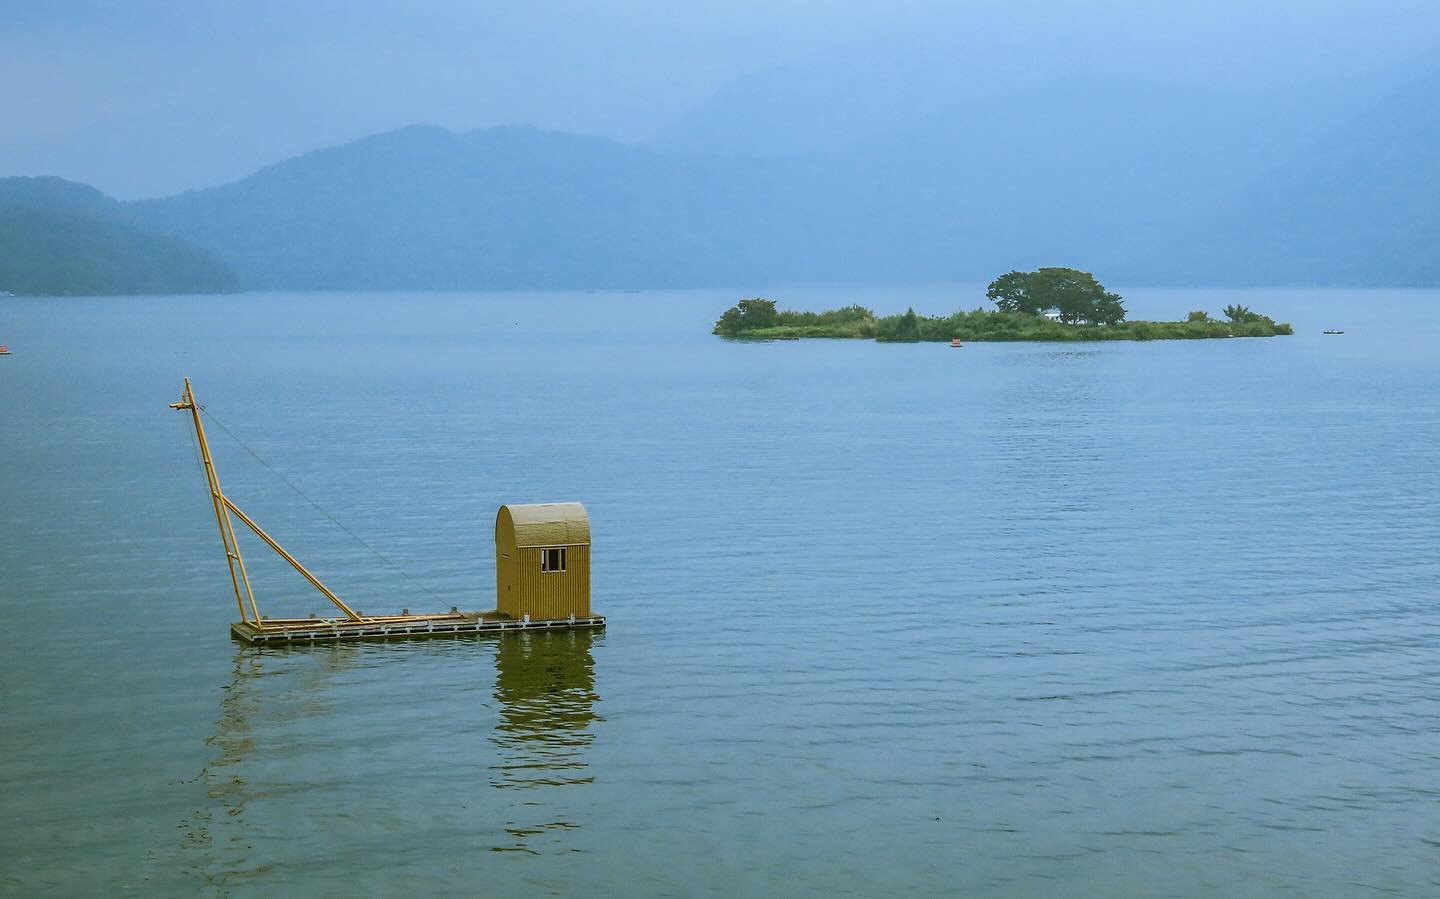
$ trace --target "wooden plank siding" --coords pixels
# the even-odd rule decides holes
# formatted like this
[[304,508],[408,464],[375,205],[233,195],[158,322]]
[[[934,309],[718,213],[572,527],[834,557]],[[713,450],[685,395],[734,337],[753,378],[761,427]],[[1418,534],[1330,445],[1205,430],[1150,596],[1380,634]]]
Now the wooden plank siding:
[[[588,517],[580,504],[546,504],[527,506],[501,506],[496,521],[496,566],[497,610],[516,620],[548,620],[590,617],[590,554]],[[565,571],[551,572],[541,570],[544,550],[562,547],[566,553]]]
[[541,559],[543,548],[519,548],[515,566],[518,570],[516,584],[520,602],[512,616],[520,620],[527,613],[533,619],[547,619],[566,618],[572,614],[578,617],[588,617],[590,613],[590,547],[582,545],[565,546],[567,558],[566,570],[562,572],[546,572],[541,570]]

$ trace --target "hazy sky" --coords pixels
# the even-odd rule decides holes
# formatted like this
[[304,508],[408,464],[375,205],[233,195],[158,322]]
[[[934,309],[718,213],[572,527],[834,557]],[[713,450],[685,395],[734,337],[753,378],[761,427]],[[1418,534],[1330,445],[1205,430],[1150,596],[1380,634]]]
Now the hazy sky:
[[237,0],[230,2],[135,0],[0,0],[0,174],[59,174],[94,184],[120,197],[149,196],[222,182],[299,152],[420,121],[462,129],[521,123],[643,142],[738,79],[771,72],[826,75],[851,55],[872,67],[925,60],[913,83],[960,78],[1004,66],[1110,72],[1238,87],[1281,80],[1365,78],[1410,63],[1440,45],[1440,3],[1435,0],[1279,0],[1028,2],[844,2],[840,0],[748,0],[455,2],[350,0]]

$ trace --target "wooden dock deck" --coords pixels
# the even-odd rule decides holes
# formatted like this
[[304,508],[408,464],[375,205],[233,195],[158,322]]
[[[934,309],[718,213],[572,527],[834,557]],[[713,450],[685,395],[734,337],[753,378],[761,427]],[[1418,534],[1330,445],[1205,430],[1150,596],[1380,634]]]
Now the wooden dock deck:
[[367,619],[359,621],[343,619],[263,619],[261,628],[246,620],[231,624],[232,638],[253,645],[307,644],[336,642],[431,638],[474,634],[573,629],[577,628],[596,629],[605,627],[605,618],[601,616],[576,617],[542,620],[517,620],[492,612],[456,612],[418,619],[414,616]]

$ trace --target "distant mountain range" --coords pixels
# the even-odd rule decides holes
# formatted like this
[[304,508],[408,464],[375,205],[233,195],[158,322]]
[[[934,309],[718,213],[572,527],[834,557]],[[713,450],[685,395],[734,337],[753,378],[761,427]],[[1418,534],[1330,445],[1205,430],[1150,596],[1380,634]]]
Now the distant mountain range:
[[23,178],[0,178],[0,291],[20,294],[57,295],[86,295],[225,292],[239,285],[234,273],[215,256],[176,237],[151,231],[141,224],[127,208],[90,187],[51,177]]
[[1232,226],[1246,237],[1233,257],[1220,262],[1241,271],[1271,271],[1277,280],[1369,285],[1440,286],[1440,68],[1434,67],[1343,123],[1327,128],[1322,136],[1279,165],[1274,165],[1237,197],[1228,198],[1222,225]]
[[735,233],[748,201],[733,190],[738,186],[734,167],[622,145],[604,139],[515,128],[455,133],[435,127],[415,126],[303,155],[226,186],[131,205],[132,212],[151,227],[184,236],[216,252],[236,270],[246,285],[261,288],[465,289],[476,288],[652,286],[725,282],[748,268],[755,253],[749,236]]
[[[122,205],[80,185],[49,179],[0,179],[0,288],[22,292],[144,292],[210,289],[432,289],[641,287],[985,279],[1012,268],[1060,265],[1087,268],[1111,284],[1440,284],[1440,65],[1433,64],[1377,102],[1327,90],[1232,94],[1122,79],[1069,80],[933,106],[870,134],[857,125],[831,148],[747,141],[744,97],[712,112],[711,144],[699,147],[670,132],[646,147],[517,127],[460,133],[422,125],[287,159],[230,185]],[[772,134],[784,117],[774,106],[757,111],[756,135]]]

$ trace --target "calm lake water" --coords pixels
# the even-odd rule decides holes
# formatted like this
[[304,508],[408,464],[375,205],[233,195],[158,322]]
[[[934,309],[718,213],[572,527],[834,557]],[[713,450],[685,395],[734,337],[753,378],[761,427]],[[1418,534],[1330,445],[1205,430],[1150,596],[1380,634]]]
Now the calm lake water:
[[[1440,876],[1440,291],[1125,291],[1133,317],[1170,317],[1238,301],[1295,323],[1296,337],[1184,343],[905,345],[841,342],[724,343],[707,329],[742,292],[320,295],[0,300],[0,463],[0,722],[0,890],[7,894],[628,895],[925,894],[1170,896],[1436,894]],[[234,603],[186,416],[169,410],[187,374],[216,420],[414,579],[413,583],[327,520],[219,428],[210,431],[222,483],[237,502],[361,611],[493,606],[493,515],[501,502],[585,501],[595,529],[594,607],[611,622],[605,633],[254,651],[228,640]],[[980,304],[979,288],[786,290],[784,304],[940,312]],[[322,598],[251,543],[260,607],[268,614],[323,612]]]

